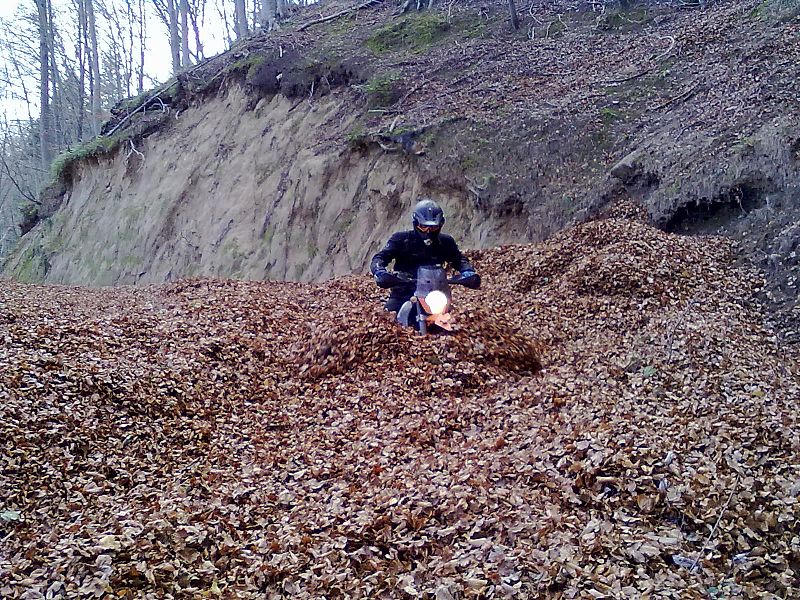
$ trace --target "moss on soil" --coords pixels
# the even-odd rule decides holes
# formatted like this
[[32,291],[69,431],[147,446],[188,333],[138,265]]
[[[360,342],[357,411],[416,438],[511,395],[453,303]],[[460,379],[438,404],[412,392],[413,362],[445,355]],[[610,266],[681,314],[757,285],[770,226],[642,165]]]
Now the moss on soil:
[[760,21],[769,19],[773,17],[778,17],[781,22],[787,21],[800,16],[800,0],[763,0],[750,11],[747,16],[751,19]]
[[352,150],[363,149],[368,145],[368,137],[364,125],[360,122],[356,122],[347,133],[345,137],[348,145]]
[[116,134],[110,137],[100,136],[95,138],[72,150],[69,150],[61,154],[55,159],[51,165],[51,175],[54,181],[58,181],[62,179],[71,167],[76,163],[83,160],[108,154],[117,149],[128,137],[123,134]]
[[365,45],[376,54],[384,54],[389,52],[405,50],[413,52],[421,52],[445,38],[451,30],[451,25],[445,17],[433,12],[425,12],[417,14],[411,14],[395,22],[380,28],[369,38],[365,41]]
[[377,108],[390,106],[396,102],[400,97],[400,76],[396,73],[385,73],[373,77],[364,84],[363,88],[367,96],[368,104],[370,108]]
[[608,11],[598,18],[596,28],[600,31],[612,33],[624,33],[638,30],[644,27],[652,20],[652,16],[643,7],[631,10],[618,10]]
[[245,74],[246,80],[249,83],[257,71],[258,68],[266,62],[266,57],[263,55],[257,54],[253,54],[234,63],[228,68],[232,72],[237,72]]

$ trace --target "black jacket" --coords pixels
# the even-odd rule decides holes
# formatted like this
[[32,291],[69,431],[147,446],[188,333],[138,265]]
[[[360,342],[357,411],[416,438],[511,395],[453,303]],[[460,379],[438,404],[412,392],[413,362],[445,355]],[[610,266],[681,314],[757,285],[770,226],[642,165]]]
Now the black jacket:
[[[371,261],[370,270],[373,275],[378,271],[387,269],[390,262],[394,260],[394,271],[405,273],[412,277],[416,277],[418,267],[425,265],[445,264],[456,271],[461,273],[474,270],[472,266],[460,251],[455,241],[450,235],[440,234],[430,245],[426,245],[422,236],[414,230],[393,233],[384,248],[374,255]],[[396,286],[392,288],[390,298],[405,301],[414,293],[414,285],[406,286]]]

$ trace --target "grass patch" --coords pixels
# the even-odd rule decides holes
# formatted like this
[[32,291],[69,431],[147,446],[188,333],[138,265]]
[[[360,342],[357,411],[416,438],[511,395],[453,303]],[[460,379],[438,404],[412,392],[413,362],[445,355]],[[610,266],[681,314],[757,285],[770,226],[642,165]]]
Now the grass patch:
[[800,0],[764,0],[749,12],[748,17],[752,20],[762,21],[777,17],[780,22],[786,22],[800,17]]
[[123,257],[121,263],[124,267],[131,268],[137,267],[143,263],[142,258],[136,255],[129,254]]
[[211,88],[212,84],[219,79],[231,75],[244,76],[245,82],[252,85],[258,74],[259,68],[267,62],[267,57],[262,54],[258,54],[254,53],[228,64],[218,73],[207,81],[202,82],[197,89],[201,93]]
[[384,54],[389,52],[406,50],[413,52],[421,52],[448,36],[451,27],[446,18],[432,12],[424,12],[422,13],[409,15],[396,22],[380,28],[369,38],[365,41],[365,45],[376,54]]
[[173,78],[160,86],[149,90],[146,90],[137,95],[120,100],[116,105],[114,110],[118,114],[126,114],[131,113],[138,109],[153,96],[157,95],[164,103],[170,103],[174,101],[178,92],[177,79]]
[[264,55],[252,54],[248,56],[232,63],[227,68],[228,72],[233,73],[241,73],[245,74],[246,80],[249,83],[259,67],[266,62],[266,58]]
[[736,139],[731,145],[731,149],[746,150],[752,150],[756,146],[757,142],[756,138],[753,136],[744,136]]
[[121,100],[118,105],[122,112],[128,113],[133,111],[140,107],[154,92],[151,90],[147,90],[138,95]]
[[270,246],[274,238],[276,228],[274,224],[269,224],[266,228],[264,232],[261,237],[261,243],[266,246]]
[[363,88],[368,100],[368,106],[371,108],[387,107],[395,103],[400,97],[400,77],[395,73],[376,75],[365,83]]
[[23,283],[36,283],[41,282],[46,275],[50,267],[49,262],[44,255],[42,248],[31,247],[25,250],[16,266],[12,271],[13,276],[19,281]]
[[83,160],[104,155],[112,152],[116,150],[127,137],[124,135],[120,134],[109,137],[102,136],[95,138],[84,144],[74,149],[66,151],[58,156],[51,165],[51,175],[54,181],[58,181],[62,179],[71,167],[76,163]]
[[603,122],[609,124],[620,119],[622,116],[621,111],[606,107],[601,110],[601,115]]
[[567,28],[567,27],[563,19],[555,19],[543,25],[533,28],[533,38],[554,38],[563,36]]
[[651,18],[645,9],[639,9],[635,10],[619,10],[609,11],[605,13],[597,19],[596,29],[603,32],[622,33],[639,30],[650,22]]
[[355,122],[346,135],[346,140],[349,147],[353,150],[364,149],[367,145],[367,137],[364,125],[360,122]]
[[488,27],[486,21],[478,17],[458,17],[452,21],[452,27],[463,33],[468,38],[477,38],[479,39],[486,38],[488,34]]
[[476,153],[470,153],[472,154],[465,155],[460,158],[459,163],[460,168],[464,171],[472,171],[478,169],[481,165],[481,164]]

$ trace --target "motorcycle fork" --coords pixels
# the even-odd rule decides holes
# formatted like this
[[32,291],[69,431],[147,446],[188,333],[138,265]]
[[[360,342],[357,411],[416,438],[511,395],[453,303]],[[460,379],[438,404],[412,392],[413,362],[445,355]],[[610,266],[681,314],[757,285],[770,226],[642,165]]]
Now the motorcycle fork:
[[427,316],[424,311],[421,304],[416,297],[412,300],[416,305],[416,317],[418,325],[418,331],[420,335],[427,335]]

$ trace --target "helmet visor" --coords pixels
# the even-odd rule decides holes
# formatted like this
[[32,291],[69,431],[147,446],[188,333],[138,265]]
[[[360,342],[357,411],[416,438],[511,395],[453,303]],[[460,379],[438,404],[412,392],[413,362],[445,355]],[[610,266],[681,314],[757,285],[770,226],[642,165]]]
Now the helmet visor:
[[430,234],[434,234],[439,232],[442,226],[436,225],[428,225],[418,224],[416,227],[420,232]]

